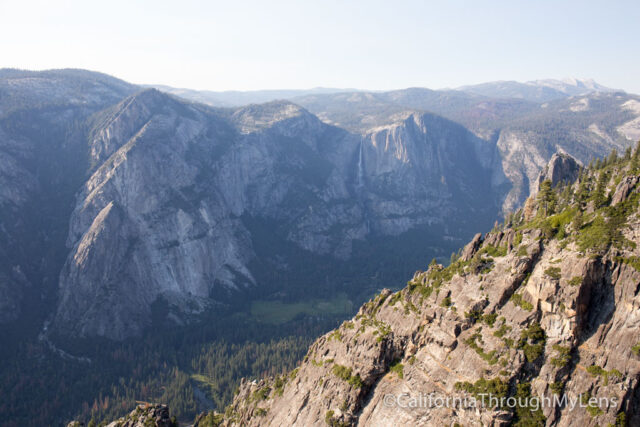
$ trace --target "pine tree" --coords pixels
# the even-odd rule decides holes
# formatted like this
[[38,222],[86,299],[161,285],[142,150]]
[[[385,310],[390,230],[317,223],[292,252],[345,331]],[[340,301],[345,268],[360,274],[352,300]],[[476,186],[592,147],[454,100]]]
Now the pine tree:
[[513,226],[515,220],[515,216],[514,212],[510,211],[508,211],[505,216],[505,221],[504,223],[506,227],[510,227]]
[[572,184],[568,183],[566,183],[563,188],[562,192],[559,199],[560,199],[559,206],[558,210],[561,211],[568,205],[571,203],[573,196],[573,191]]
[[608,175],[605,171],[601,171],[599,175],[595,190],[593,196],[594,203],[596,208],[603,206],[606,202],[605,191],[608,180]]
[[582,169],[580,172],[578,188],[575,195],[575,200],[581,205],[579,206],[584,206],[587,202],[589,198],[590,186],[590,179],[589,175],[586,170]]
[[450,258],[450,264],[454,264],[457,260],[458,258],[456,252],[452,252]]
[[574,217],[572,224],[573,229],[576,233],[577,232],[581,229],[584,223],[584,221],[583,214],[581,210],[578,210],[578,211]]
[[552,184],[550,180],[544,180],[540,185],[540,187],[537,199],[539,208],[538,215],[542,215],[546,216],[551,215],[554,213],[557,202],[557,197],[552,187]]
[[602,168],[603,167],[603,163],[601,159],[597,157],[594,163],[594,169],[598,170]]

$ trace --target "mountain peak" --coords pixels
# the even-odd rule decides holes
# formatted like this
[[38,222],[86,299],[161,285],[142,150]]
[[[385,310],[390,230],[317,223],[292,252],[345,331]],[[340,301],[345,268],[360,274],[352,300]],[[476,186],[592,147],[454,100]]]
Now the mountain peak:
[[463,86],[457,89],[466,92],[496,98],[511,98],[522,99],[535,102],[544,102],[575,96],[588,94],[594,92],[611,92],[616,90],[603,86],[592,79],[566,78],[561,80],[557,79],[543,79],[525,82],[509,81],[501,81],[489,82],[475,85]]
[[250,133],[262,129],[269,128],[281,122],[301,118],[308,120],[320,121],[305,109],[294,103],[284,100],[277,100],[262,104],[253,104],[239,109],[234,112],[231,119],[238,125],[243,133]]
[[561,92],[571,96],[575,95],[579,95],[591,92],[611,92],[616,90],[607,87],[598,83],[593,79],[589,78],[583,78],[568,77],[561,79],[545,79],[525,82],[527,85],[543,87],[547,87]]
[[28,108],[36,104],[41,106],[52,105],[63,105],[80,106],[93,108],[100,107],[104,108],[133,93],[137,90],[136,86],[105,74],[77,69],[68,69],[37,71],[4,68],[0,70],[0,91],[4,92],[0,100],[0,111],[8,111],[23,108]]

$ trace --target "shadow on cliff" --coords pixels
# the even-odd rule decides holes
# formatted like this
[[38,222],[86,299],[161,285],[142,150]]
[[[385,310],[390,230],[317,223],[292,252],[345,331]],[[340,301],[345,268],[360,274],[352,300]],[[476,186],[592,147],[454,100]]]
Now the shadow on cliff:
[[615,266],[609,261],[603,262],[603,259],[595,259],[586,265],[583,275],[583,283],[581,287],[576,301],[577,315],[577,336],[579,345],[583,344],[599,331],[600,327],[607,324],[611,319],[615,310],[615,306],[614,286],[612,282],[612,277]]

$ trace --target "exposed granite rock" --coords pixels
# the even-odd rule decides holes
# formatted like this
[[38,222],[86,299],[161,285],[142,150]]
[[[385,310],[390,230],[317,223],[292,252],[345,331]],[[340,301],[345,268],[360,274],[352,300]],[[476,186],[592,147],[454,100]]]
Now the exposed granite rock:
[[[483,167],[474,147],[481,142],[461,126],[433,115],[409,113],[398,117],[398,121],[360,136],[327,125],[299,106],[286,102],[247,106],[230,113],[182,102],[156,90],[145,90],[96,116],[90,142],[92,174],[79,193],[71,219],[67,244],[71,251],[60,276],[60,301],[52,327],[56,332],[78,336],[103,336],[117,340],[137,334],[150,323],[150,305],[159,297],[171,302],[173,314],[186,320],[233,290],[260,286],[248,266],[254,257],[255,236],[250,233],[246,217],[272,221],[286,240],[311,253],[348,260],[354,240],[365,240],[371,236],[395,236],[418,227],[430,227],[448,238],[457,238],[474,223],[485,224],[498,213],[498,205],[487,201],[483,195],[491,192],[491,171]],[[461,212],[474,212],[472,220]]]
[[[224,111],[190,103],[150,90],[129,96],[140,88],[101,74],[77,70],[36,71],[0,70],[0,260],[0,321],[16,320],[27,289],[48,288],[47,298],[29,298],[25,301],[45,300],[52,306],[60,270],[60,301],[53,327],[56,331],[76,335],[101,335],[118,339],[139,333],[149,322],[149,303],[161,297],[175,302],[175,310],[184,321],[230,291],[260,286],[249,266],[255,258],[255,242],[247,219],[268,220],[287,242],[309,253],[348,260],[356,241],[400,235],[411,230],[432,230],[436,240],[462,242],[472,231],[495,218],[500,207],[517,207],[524,199],[547,158],[563,144],[540,144],[541,137],[529,128],[480,129],[476,125],[491,116],[501,117],[515,105],[456,93],[413,89],[385,94],[347,94],[348,110],[340,112],[348,119],[356,102],[368,111],[371,101],[381,110],[363,116],[357,133],[327,125],[303,108],[289,102],[275,102]],[[92,226],[108,228],[117,217],[125,230],[112,238],[128,240],[128,245],[104,241],[108,233],[89,232]],[[624,147],[627,142],[595,135],[603,141],[574,155],[600,154],[604,147]],[[123,265],[102,266],[95,260],[111,247],[121,251],[110,260],[126,260]],[[458,101],[465,112],[449,116],[472,130],[425,111],[448,114]],[[141,307],[137,315],[126,304],[114,310],[121,319],[111,319],[109,311],[126,299]],[[45,257],[69,251],[65,268]],[[620,114],[621,120],[635,120],[628,107]],[[95,220],[113,202],[105,223]],[[69,223],[66,250],[59,235]],[[16,279],[13,270],[20,268],[26,280]],[[71,197],[80,187],[72,214]],[[33,240],[36,249],[18,243]],[[560,102],[553,111],[564,111]],[[615,102],[604,95],[601,102]],[[625,105],[636,105],[625,97]],[[47,227],[39,229],[43,217]]]
[[[509,425],[514,421],[527,419],[535,425],[588,426],[615,424],[624,416],[629,426],[640,424],[640,317],[639,272],[632,264],[640,254],[635,245],[593,253],[583,253],[573,239],[546,239],[536,227],[493,231],[483,238],[473,238],[479,248],[469,260],[460,258],[452,267],[431,266],[428,272],[417,272],[404,290],[391,295],[388,289],[363,306],[354,318],[314,342],[300,366],[288,375],[254,382],[244,381],[232,405],[226,411],[225,425],[426,425]],[[493,394],[503,392],[505,396],[526,395],[550,399],[566,397],[572,404],[544,404],[539,412],[522,406],[516,411],[503,407],[429,407],[414,400],[432,394],[441,398],[468,398],[483,391],[482,378],[492,381]],[[622,232],[631,242],[640,242],[640,226],[637,205]],[[589,407],[586,403],[590,398],[598,400]]]
[[[126,416],[107,424],[107,427],[178,427],[178,422],[171,418],[168,406],[163,404],[152,404],[147,403],[140,404],[131,412]],[[81,427],[85,425],[77,421],[73,421],[68,423],[67,427]]]
[[477,233],[473,238],[463,249],[461,254],[461,258],[465,261],[469,261],[475,254],[481,245],[483,240],[483,237],[481,233]]
[[40,302],[55,292],[57,282],[55,278],[59,273],[61,266],[55,254],[64,251],[64,234],[71,208],[73,194],[81,184],[86,168],[84,164],[86,145],[81,124],[94,113],[110,106],[136,90],[135,86],[105,75],[78,70],[62,70],[41,72],[1,69],[0,74],[0,324],[18,320],[21,314],[33,315],[32,311],[41,311]]
[[635,188],[638,182],[638,177],[634,176],[628,176],[623,179],[618,185],[613,193],[611,205],[614,206],[626,200],[631,193]]
[[538,193],[541,183],[546,180],[549,180],[554,187],[562,183],[571,183],[576,181],[580,172],[581,166],[577,160],[569,154],[562,152],[558,152],[553,155],[545,167],[540,173],[531,194],[533,196]]
[[[434,91],[421,87],[386,92],[310,95],[295,100],[329,123],[362,132],[371,128],[372,124],[386,125],[393,114],[404,109],[416,109],[436,113],[462,124],[485,142],[480,147],[483,161],[496,171],[492,178],[493,192],[499,195],[505,213],[518,209],[534,189],[537,177],[554,153],[561,151],[568,153],[585,164],[595,157],[605,157],[615,147],[620,153],[637,142],[640,107],[639,96],[619,92],[586,94],[575,98],[569,97],[541,103],[512,99],[494,99],[474,94],[448,90]],[[614,114],[601,114],[606,111]]]

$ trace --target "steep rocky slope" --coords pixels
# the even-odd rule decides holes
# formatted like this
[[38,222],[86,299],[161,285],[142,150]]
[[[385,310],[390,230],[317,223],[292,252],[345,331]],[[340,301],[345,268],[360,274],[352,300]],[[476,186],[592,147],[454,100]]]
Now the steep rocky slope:
[[[495,168],[504,171],[511,185],[494,188],[503,200],[502,208],[504,212],[513,211],[520,206],[533,189],[538,173],[556,151],[563,150],[586,164],[594,157],[606,155],[612,147],[623,150],[640,139],[639,97],[610,89],[588,79],[574,79],[558,80],[548,79],[523,83],[513,82],[491,82],[479,85],[462,87],[455,90],[432,90],[424,88],[413,88],[384,92],[363,92],[315,93],[297,96],[283,93],[284,97],[306,108],[325,122],[358,133],[365,133],[373,128],[393,123],[397,115],[411,110],[432,112],[460,123],[486,141],[491,150],[497,149],[500,161],[495,163]],[[204,94],[196,92],[181,94],[190,99],[200,99]]]
[[536,177],[552,155],[558,151],[566,152],[585,164],[595,157],[605,157],[613,147],[621,152],[637,142],[640,136],[637,132],[640,100],[637,96],[621,93],[597,93],[588,95],[572,97],[538,105],[537,109],[504,124],[498,128],[479,123],[470,126],[476,133],[496,141],[505,173],[513,185],[503,204],[504,211],[513,210],[521,205],[536,185]]
[[[71,250],[60,277],[60,300],[52,327],[59,333],[78,336],[102,336],[119,339],[140,333],[151,321],[151,305],[159,298],[170,301],[172,315],[181,320],[224,298],[231,291],[261,286],[250,264],[256,259],[255,247],[278,241],[288,242],[314,256],[329,256],[342,261],[350,257],[354,240],[365,242],[369,236],[396,236],[419,228],[432,230],[437,239],[461,239],[473,225],[490,223],[497,213],[499,200],[486,201],[493,181],[505,179],[486,164],[498,154],[487,149],[483,142],[461,126],[433,115],[413,113],[398,116],[395,122],[361,136],[327,125],[296,104],[277,102],[231,110],[216,110],[197,104],[186,103],[151,88],[134,95],[92,118],[89,151],[92,174],[80,190],[71,220],[67,244]],[[288,267],[290,260],[274,243],[268,255]],[[256,221],[271,224],[265,235],[257,236],[252,227]],[[458,212],[474,212],[472,220]]]
[[[282,294],[297,298],[311,290],[321,297],[324,284],[350,291],[360,286],[359,297],[378,287],[377,283],[353,285],[351,278],[362,274],[368,264],[385,264],[370,275],[395,275],[417,260],[416,245],[429,240],[428,252],[439,257],[494,221],[500,211],[519,206],[534,189],[536,176],[552,153],[561,147],[584,162],[593,154],[603,154],[613,146],[622,151],[638,133],[638,100],[627,94],[589,95],[542,104],[521,100],[504,100],[456,91],[433,91],[417,88],[383,93],[319,94],[305,101],[321,118],[290,102],[282,101],[233,109],[217,109],[184,101],[153,90],[145,90],[105,75],[81,70],[27,71],[0,69],[0,322],[16,321],[24,303],[40,324],[55,310],[53,330],[71,336],[103,336],[119,339],[140,333],[151,322],[152,306],[169,304],[169,317],[182,322],[225,299]],[[461,125],[425,111],[432,110],[459,121]],[[383,255],[391,246],[395,259]]]
[[38,304],[45,288],[49,293],[54,292],[61,264],[59,255],[64,251],[64,239],[74,194],[84,178],[86,149],[83,122],[92,114],[109,106],[135,91],[135,86],[105,75],[78,70],[67,70],[36,72],[0,69],[0,323],[17,320],[24,305]]
[[516,210],[534,189],[535,180],[552,155],[558,151],[564,151],[586,164],[594,157],[606,156],[612,148],[622,151],[640,139],[639,98],[635,95],[585,87],[576,92],[568,90],[564,95],[554,89],[554,99],[543,102],[535,100],[494,98],[472,92],[454,91],[436,91],[419,88],[413,88],[381,93],[350,93],[309,95],[294,100],[325,121],[358,132],[364,132],[375,125],[385,124],[400,112],[409,109],[433,112],[460,123],[484,140],[487,146],[500,153],[494,167],[505,174],[510,185],[506,187],[498,187],[493,190],[501,194],[503,212]]
[[[640,153],[637,149],[633,156],[608,161],[589,171],[582,171],[576,184],[552,188],[550,181],[544,182],[535,200],[486,235],[477,235],[446,268],[433,262],[425,272],[418,271],[403,290],[393,294],[387,289],[362,307],[356,316],[314,342],[300,367],[284,376],[242,383],[239,393],[224,414],[225,425],[424,425],[637,425],[640,421],[640,319],[638,287],[640,282],[640,221],[638,205],[640,198]],[[499,399],[477,409],[460,403],[462,399],[475,397],[479,406],[485,393]],[[442,400],[429,402],[429,394],[434,398],[458,398],[457,407],[444,407]],[[564,404],[542,403],[541,398],[565,399]]]

